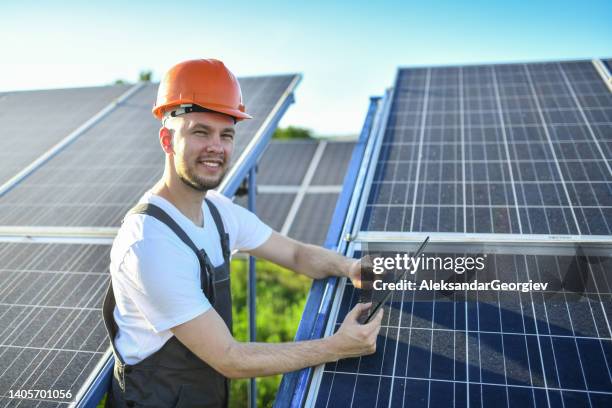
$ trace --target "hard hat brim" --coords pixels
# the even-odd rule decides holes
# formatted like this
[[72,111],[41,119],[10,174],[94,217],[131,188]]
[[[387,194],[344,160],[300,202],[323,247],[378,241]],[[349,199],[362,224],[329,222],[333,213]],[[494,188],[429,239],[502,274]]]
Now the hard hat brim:
[[153,108],[152,113],[158,120],[162,120],[165,111],[170,110],[170,108],[184,104],[191,104],[200,106],[208,110],[228,115],[232,117],[237,121],[248,119],[252,119],[252,116],[240,110],[212,104],[208,105],[194,103],[194,101],[190,100],[181,100],[172,103],[159,106]]

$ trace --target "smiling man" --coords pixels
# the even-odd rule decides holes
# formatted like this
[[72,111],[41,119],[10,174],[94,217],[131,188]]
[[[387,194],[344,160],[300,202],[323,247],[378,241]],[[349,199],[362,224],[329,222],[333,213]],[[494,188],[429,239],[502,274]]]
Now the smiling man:
[[319,247],[301,243],[274,232],[254,215],[213,190],[220,184],[229,166],[234,144],[236,122],[250,118],[243,105],[238,81],[222,62],[215,60],[191,60],[172,67],[160,83],[154,114],[162,123],[158,138],[165,155],[164,175],[126,216],[111,249],[111,284],[104,301],[104,318],[115,357],[115,365],[108,407],[226,407],[228,402],[228,378],[243,378],[278,374],[343,358],[374,353],[383,310],[367,325],[358,324],[358,316],[370,306],[359,304],[350,312],[336,334],[328,338],[302,342],[267,344],[238,342],[232,336],[232,315],[229,266],[231,251],[238,250],[266,259],[316,279],[332,276],[347,276],[359,288],[360,263]]

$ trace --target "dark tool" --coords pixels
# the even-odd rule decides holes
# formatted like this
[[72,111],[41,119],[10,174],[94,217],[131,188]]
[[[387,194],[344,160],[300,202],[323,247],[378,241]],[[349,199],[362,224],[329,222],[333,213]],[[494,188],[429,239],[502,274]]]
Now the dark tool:
[[[364,322],[366,324],[375,316],[378,311],[389,299],[393,291],[389,290],[382,300],[373,308],[372,308],[370,313]],[[417,259],[422,253],[429,240],[429,236],[427,236],[413,256],[413,259]],[[406,269],[397,279],[394,283],[399,283],[405,276],[409,269]],[[413,266],[414,268],[414,261]]]

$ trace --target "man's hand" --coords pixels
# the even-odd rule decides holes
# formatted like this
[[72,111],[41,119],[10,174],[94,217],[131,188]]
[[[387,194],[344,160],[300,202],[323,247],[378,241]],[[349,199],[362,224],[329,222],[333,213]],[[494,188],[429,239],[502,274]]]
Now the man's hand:
[[369,256],[365,256],[360,259],[354,260],[350,265],[346,273],[346,277],[350,279],[354,287],[359,289],[370,290],[372,289],[373,277],[372,266],[373,268],[371,257]]
[[362,287],[361,270],[361,260],[354,260],[350,265],[348,271],[347,276],[351,281],[354,287],[357,288],[361,289]]
[[171,329],[177,339],[203,361],[228,378],[247,378],[272,375],[294,371],[305,367],[314,366],[343,358],[374,353],[376,349],[376,340],[382,317],[382,310],[369,324],[361,325],[357,320],[361,313],[365,313],[372,304],[358,304],[347,316],[335,335],[321,339],[284,343],[243,343],[236,341],[218,313],[212,308],[193,319]]
[[358,320],[360,315],[367,312],[371,306],[371,303],[359,303],[347,314],[341,326],[335,334],[329,339],[339,359],[342,358],[355,357],[375,353],[376,349],[376,341],[380,329],[383,316],[382,308],[375,317],[368,323],[364,325],[360,324]]

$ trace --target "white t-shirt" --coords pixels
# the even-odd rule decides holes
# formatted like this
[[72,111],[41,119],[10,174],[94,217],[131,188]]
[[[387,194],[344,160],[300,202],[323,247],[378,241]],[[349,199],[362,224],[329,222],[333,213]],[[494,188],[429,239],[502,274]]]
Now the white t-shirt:
[[[116,348],[127,364],[136,364],[160,349],[173,335],[169,329],[192,319],[209,310],[212,306],[201,289],[200,266],[196,255],[169,227],[153,217],[138,214],[128,216],[120,229],[112,245],[110,270],[116,302],[114,317],[119,329],[115,341]],[[252,249],[261,245],[270,237],[272,230],[255,215],[215,191],[210,191],[205,195],[218,209],[229,237],[231,251]],[[203,229],[197,226],[168,201],[161,197],[148,192],[140,199],[139,203],[151,203],[161,208],[170,215],[187,234],[198,248],[203,248],[215,267],[224,262],[218,232],[208,206],[203,203],[204,225]]]

